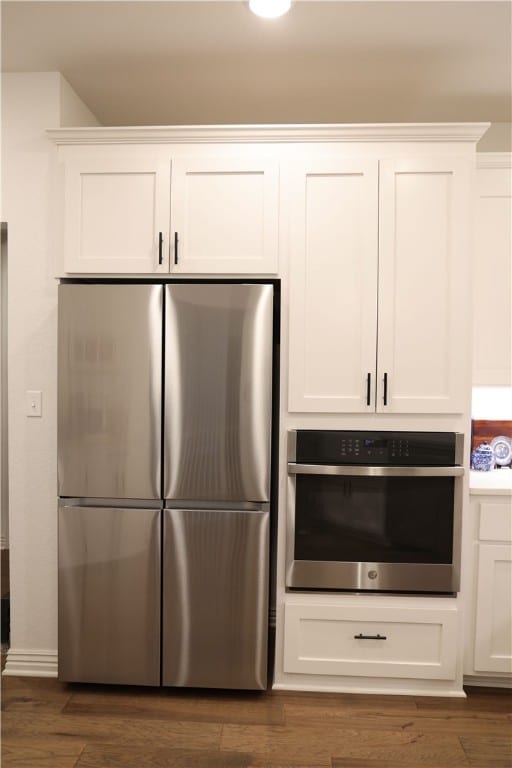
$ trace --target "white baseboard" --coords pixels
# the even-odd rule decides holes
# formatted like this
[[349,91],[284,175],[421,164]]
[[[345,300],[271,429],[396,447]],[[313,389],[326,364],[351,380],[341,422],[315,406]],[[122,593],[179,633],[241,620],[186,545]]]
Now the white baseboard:
[[39,650],[38,651],[9,648],[7,655],[6,665],[2,675],[9,676],[46,677],[56,678],[58,674],[58,657],[56,651]]
[[300,684],[275,683],[271,686],[273,690],[296,691],[314,692],[323,693],[343,693],[377,695],[426,696],[461,698],[466,698],[466,694],[463,690],[424,688],[421,685],[401,688],[388,688],[384,685],[378,687],[374,687],[363,684],[359,686],[348,685],[332,686],[327,686]]
[[497,677],[464,675],[464,685],[470,686],[512,689],[512,678],[503,678]]

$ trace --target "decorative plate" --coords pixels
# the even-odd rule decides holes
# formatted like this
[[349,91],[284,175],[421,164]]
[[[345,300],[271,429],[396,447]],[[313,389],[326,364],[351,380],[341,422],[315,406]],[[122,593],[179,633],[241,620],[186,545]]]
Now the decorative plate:
[[491,441],[491,447],[493,451],[496,463],[501,466],[509,464],[512,460],[512,440],[505,436],[498,436]]

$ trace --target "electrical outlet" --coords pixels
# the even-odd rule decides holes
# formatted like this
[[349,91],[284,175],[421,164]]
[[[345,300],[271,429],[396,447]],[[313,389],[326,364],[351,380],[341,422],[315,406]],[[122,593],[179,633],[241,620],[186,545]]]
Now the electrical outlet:
[[42,417],[42,391],[26,391],[26,417]]

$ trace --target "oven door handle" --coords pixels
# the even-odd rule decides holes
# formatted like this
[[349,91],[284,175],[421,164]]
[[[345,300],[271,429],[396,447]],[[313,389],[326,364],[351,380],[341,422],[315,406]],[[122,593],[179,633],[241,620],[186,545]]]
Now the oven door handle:
[[323,475],[356,476],[397,477],[456,477],[464,475],[464,468],[460,466],[386,466],[369,466],[309,464],[301,464],[289,462],[288,467],[288,475]]

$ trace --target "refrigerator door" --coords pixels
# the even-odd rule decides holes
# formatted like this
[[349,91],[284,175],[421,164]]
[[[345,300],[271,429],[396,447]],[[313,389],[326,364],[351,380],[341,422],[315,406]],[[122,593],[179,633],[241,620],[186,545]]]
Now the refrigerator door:
[[244,689],[265,689],[267,685],[268,598],[268,559],[269,511],[165,509],[164,516],[162,685]]
[[273,286],[269,284],[174,284],[166,286],[166,370],[164,464],[164,499],[204,501],[265,501],[269,500],[272,375]]
[[162,339],[162,311],[163,287],[156,285],[90,284],[64,284],[59,286],[58,389],[58,477],[59,495],[71,497],[131,499],[160,499]]
[[75,507],[62,505],[59,509],[59,589],[58,593],[59,679],[63,681],[151,685],[160,685],[160,523],[161,509]]

